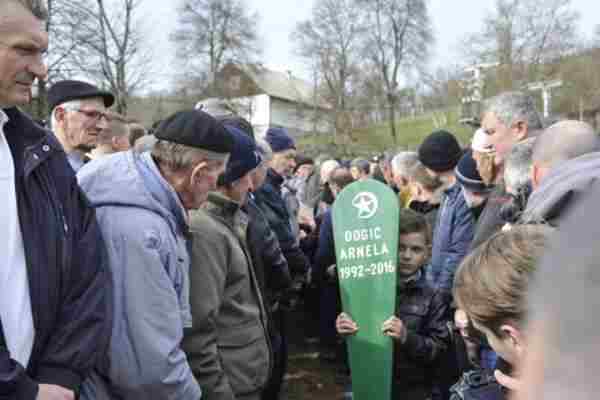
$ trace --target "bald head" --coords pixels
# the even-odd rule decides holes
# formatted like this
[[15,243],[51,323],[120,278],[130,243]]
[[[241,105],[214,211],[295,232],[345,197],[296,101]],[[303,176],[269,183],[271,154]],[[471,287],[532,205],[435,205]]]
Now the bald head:
[[534,146],[532,159],[535,164],[550,168],[558,164],[592,152],[600,151],[600,138],[591,125],[580,121],[569,120],[559,122],[546,129],[537,139]]

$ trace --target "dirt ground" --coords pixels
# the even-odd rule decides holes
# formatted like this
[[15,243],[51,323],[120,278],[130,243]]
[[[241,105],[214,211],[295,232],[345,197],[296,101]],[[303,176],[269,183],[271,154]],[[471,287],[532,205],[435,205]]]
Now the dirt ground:
[[338,400],[343,398],[344,381],[343,364],[330,360],[324,360],[319,357],[320,351],[323,350],[319,344],[307,344],[305,340],[309,335],[308,328],[310,324],[305,313],[301,311],[295,311],[289,314],[288,320],[290,344],[290,353],[287,373],[285,379],[281,400]]

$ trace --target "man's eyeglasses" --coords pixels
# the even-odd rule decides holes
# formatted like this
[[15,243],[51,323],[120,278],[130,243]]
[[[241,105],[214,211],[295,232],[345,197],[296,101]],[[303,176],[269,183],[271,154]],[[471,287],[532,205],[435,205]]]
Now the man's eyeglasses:
[[93,120],[99,121],[103,119],[108,120],[108,114],[104,112],[96,110],[88,110],[77,108],[72,108],[74,109],[69,109],[67,110],[78,112]]

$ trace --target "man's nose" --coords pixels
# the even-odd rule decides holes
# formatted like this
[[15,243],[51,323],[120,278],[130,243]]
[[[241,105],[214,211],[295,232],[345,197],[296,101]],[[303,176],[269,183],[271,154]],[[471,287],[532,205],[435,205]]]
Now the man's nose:
[[42,58],[37,58],[36,61],[30,64],[28,69],[30,73],[34,75],[38,80],[46,80],[46,79],[48,75],[48,68]]

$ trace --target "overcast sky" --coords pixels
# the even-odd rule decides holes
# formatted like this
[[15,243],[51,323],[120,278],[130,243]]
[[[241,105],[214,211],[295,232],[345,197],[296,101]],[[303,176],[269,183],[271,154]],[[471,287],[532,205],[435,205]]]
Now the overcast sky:
[[[245,0],[251,10],[258,11],[261,17],[258,24],[264,50],[263,61],[267,66],[281,71],[290,70],[295,74],[309,79],[309,74],[303,63],[294,53],[294,48],[289,37],[297,22],[308,19],[310,16],[313,0]],[[487,11],[493,8],[495,0],[429,0],[430,13],[436,34],[436,43],[431,59],[432,68],[440,66],[462,64],[458,58],[457,47],[460,38],[466,34],[481,29],[481,22]],[[160,86],[163,87],[170,74],[168,65],[175,56],[167,37],[175,25],[176,7],[180,0],[144,0],[143,12],[146,18],[148,32],[156,52],[160,56],[156,59],[164,63]],[[581,13],[581,30],[588,38],[592,34],[595,24],[600,22],[597,18],[600,13],[600,0],[572,0],[574,8]]]

